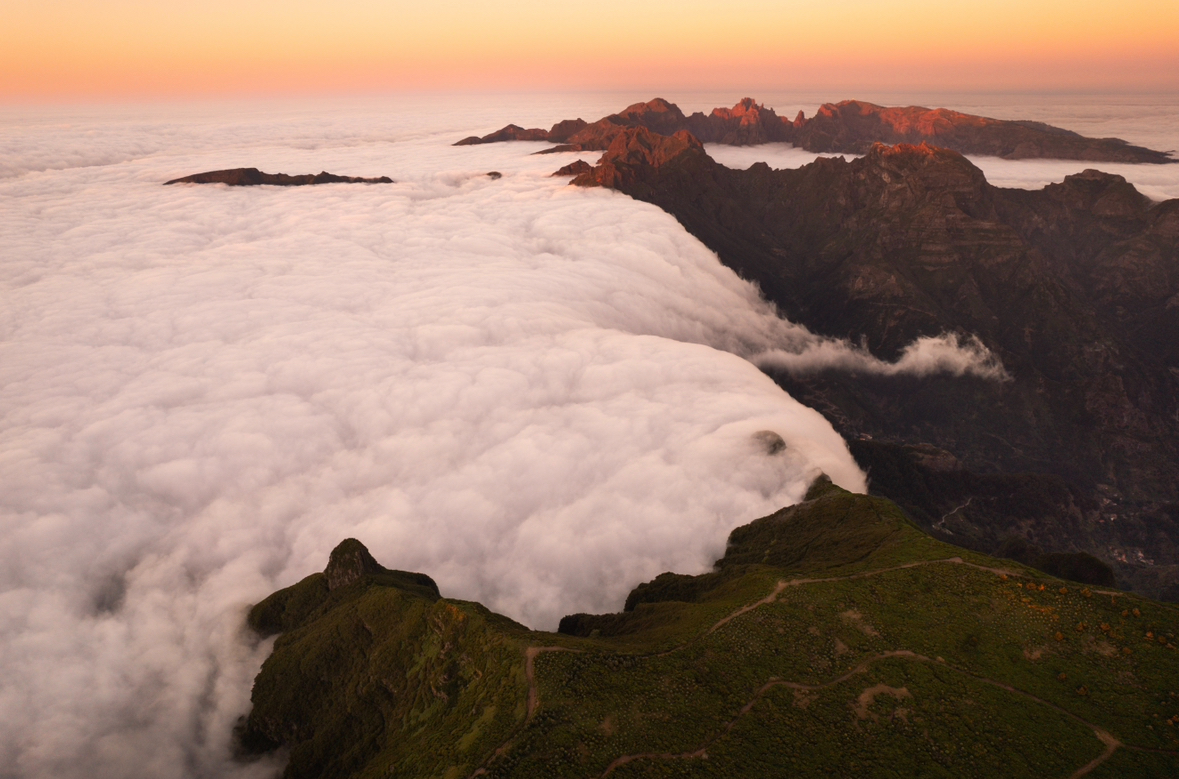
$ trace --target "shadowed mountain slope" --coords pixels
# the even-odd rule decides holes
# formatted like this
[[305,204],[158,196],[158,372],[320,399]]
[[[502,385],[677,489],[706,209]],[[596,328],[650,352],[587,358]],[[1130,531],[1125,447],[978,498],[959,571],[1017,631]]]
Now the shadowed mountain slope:
[[[894,360],[916,338],[948,333],[977,338],[1001,361],[1013,380],[1002,382],[967,376],[882,377],[786,372],[767,359],[762,366],[797,399],[821,411],[847,438],[933,444],[960,459],[963,470],[986,474],[1032,472],[1059,476],[1091,497],[1076,508],[1087,528],[1111,522],[1079,547],[1111,562],[1142,549],[1153,564],[1179,564],[1179,534],[1167,508],[1179,501],[1179,251],[1179,201],[1151,202],[1120,177],[1090,170],[1038,191],[1007,190],[989,186],[980,170],[956,152],[927,146],[874,146],[861,160],[822,159],[796,170],[772,170],[762,163],[740,172],[715,163],[686,131],[667,137],[634,127],[617,136],[596,166],[574,178],[574,185],[611,187],[664,208],[743,277],[756,282],[787,318],[822,334],[864,343],[877,357]],[[1047,552],[1077,551],[1068,535],[1045,539]]]
[[239,730],[245,752],[289,748],[285,777],[630,777],[914,776],[1169,776],[1179,770],[1179,676],[1175,668],[1176,608],[1052,579],[1022,566],[955,549],[924,535],[887,500],[847,493],[822,479],[803,503],[735,530],[715,571],[696,577],[666,574],[634,590],[623,614],[568,616],[559,635],[530,631],[473,603],[448,600],[380,573],[365,573],[329,591],[320,573],[270,597],[251,612],[251,624],[271,631],[276,602],[301,603],[282,633],[254,684],[252,712]]

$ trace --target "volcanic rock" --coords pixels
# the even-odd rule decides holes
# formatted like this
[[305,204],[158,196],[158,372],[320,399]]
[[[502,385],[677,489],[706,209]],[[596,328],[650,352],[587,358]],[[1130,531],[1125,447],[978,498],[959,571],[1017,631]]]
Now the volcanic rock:
[[167,181],[165,185],[184,183],[204,184],[219,183],[231,186],[252,186],[261,185],[294,186],[313,185],[331,183],[395,183],[388,177],[368,178],[340,176],[324,172],[317,174],[290,175],[284,174],[270,174],[262,172],[256,168],[239,168],[205,172]]

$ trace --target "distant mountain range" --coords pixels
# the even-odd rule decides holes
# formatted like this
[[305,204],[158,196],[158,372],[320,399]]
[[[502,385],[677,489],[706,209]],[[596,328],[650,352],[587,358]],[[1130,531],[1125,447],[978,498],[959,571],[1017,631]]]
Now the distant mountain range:
[[468,145],[509,141],[548,141],[559,145],[543,152],[605,150],[619,133],[629,128],[642,127],[666,136],[685,130],[704,143],[751,145],[773,142],[790,143],[811,152],[865,154],[877,142],[889,144],[926,142],[964,154],[993,156],[1009,159],[1069,159],[1102,162],[1163,164],[1178,162],[1171,154],[1131,145],[1117,138],[1093,139],[1039,122],[999,120],[939,108],[907,107],[884,107],[857,100],[823,104],[813,118],[806,118],[801,111],[792,122],[748,97],[731,108],[717,108],[707,115],[699,112],[686,116],[676,105],[658,97],[646,103],[637,103],[592,123],[579,119],[560,121],[548,130],[510,125],[486,136],[465,138],[454,145]]

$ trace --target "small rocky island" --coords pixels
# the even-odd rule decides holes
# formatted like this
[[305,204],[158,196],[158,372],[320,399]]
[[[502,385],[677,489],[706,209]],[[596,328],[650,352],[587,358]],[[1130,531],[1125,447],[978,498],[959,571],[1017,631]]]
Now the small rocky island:
[[699,111],[687,116],[676,105],[658,97],[646,103],[637,103],[590,124],[582,119],[562,120],[548,130],[509,125],[489,135],[464,138],[454,145],[470,145],[509,141],[547,141],[558,145],[538,153],[569,151],[605,151],[618,134],[629,128],[642,127],[665,136],[685,130],[703,143],[742,145],[782,142],[816,153],[866,154],[875,143],[931,144],[965,154],[1016,159],[1067,159],[1100,162],[1161,164],[1179,162],[1168,153],[1140,147],[1115,138],[1090,138],[1040,122],[993,119],[940,108],[910,107],[886,107],[855,100],[824,104],[811,119],[800,112],[794,120],[777,116],[773,110],[747,97],[731,108],[717,108],[707,115]]
[[255,186],[262,185],[285,186],[300,186],[339,183],[389,184],[395,182],[387,176],[368,178],[343,176],[327,173],[294,175],[265,173],[256,168],[234,168],[200,173],[167,181],[164,185],[181,184],[224,184],[230,186]]

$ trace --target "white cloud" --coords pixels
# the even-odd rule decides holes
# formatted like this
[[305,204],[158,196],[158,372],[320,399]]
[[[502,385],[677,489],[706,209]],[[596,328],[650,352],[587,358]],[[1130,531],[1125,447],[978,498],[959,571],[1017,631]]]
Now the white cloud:
[[[266,770],[228,765],[227,744],[232,721],[247,710],[250,681],[267,650],[242,638],[246,606],[324,566],[329,550],[344,537],[358,536],[385,565],[430,573],[447,595],[477,600],[534,626],[552,628],[565,612],[618,609],[630,587],[664,570],[703,571],[720,555],[729,529],[798,499],[820,469],[856,490],[863,477],[827,421],[785,395],[741,354],[773,344],[780,324],[755,293],[662,211],[612,192],[572,189],[546,175],[559,165],[522,145],[452,148],[450,135],[408,122],[393,142],[371,127],[334,117],[318,149],[291,140],[316,133],[318,118],[272,118],[277,143],[241,123],[196,122],[176,142],[150,122],[101,125],[116,163],[27,171],[1,180],[0,351],[0,693],[0,774],[26,776],[197,776]],[[391,175],[398,184],[288,189],[160,186],[178,174],[248,164],[270,171]],[[83,159],[84,125],[55,132],[41,123],[20,143],[45,146],[44,158]],[[752,436],[763,429],[778,432],[788,447],[773,457]]]
[[1011,378],[998,358],[975,337],[963,339],[951,333],[933,337],[922,337],[905,347],[897,360],[890,362],[879,359],[866,350],[852,346],[846,342],[812,336],[794,350],[772,349],[752,355],[750,359],[760,366],[785,370],[794,373],[811,373],[828,370],[884,376],[908,375],[922,377],[942,373],[958,376],[971,375],[990,380],[1007,381]]

